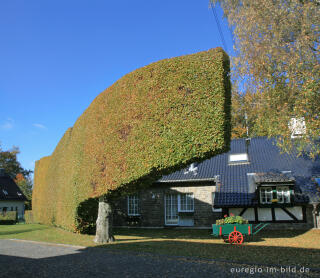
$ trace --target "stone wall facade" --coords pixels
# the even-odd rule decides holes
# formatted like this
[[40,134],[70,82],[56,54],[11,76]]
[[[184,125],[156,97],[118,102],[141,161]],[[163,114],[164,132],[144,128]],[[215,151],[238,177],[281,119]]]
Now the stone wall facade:
[[[165,202],[165,198],[166,194],[173,194],[175,195],[188,193],[192,193],[194,197],[194,208],[193,212],[178,212],[179,217],[179,221],[185,218],[193,221],[193,225],[186,225],[196,228],[208,228],[210,229],[217,219],[221,219],[228,211],[225,209],[221,211],[213,210],[212,202],[213,194],[217,187],[214,185],[207,184],[195,186],[194,184],[188,184],[178,185],[177,184],[170,186],[166,185],[154,186],[139,192],[136,194],[139,198],[138,205],[138,216],[128,216],[128,203],[127,196],[115,202],[113,222],[115,227],[143,227],[158,228],[180,226],[185,227],[182,222],[175,225],[167,225],[165,219],[166,215]],[[308,205],[306,208],[306,222],[302,223],[271,223],[264,229],[310,229],[314,227],[312,211],[312,206]]]
[[[212,194],[216,189],[216,185],[205,185],[197,186],[184,184],[183,186],[176,185],[172,186],[154,186],[148,189],[138,192],[139,204],[139,216],[128,216],[128,203],[127,198],[123,198],[117,201],[114,208],[114,226],[129,226],[152,227],[164,227],[170,225],[166,225],[165,216],[165,198],[166,194],[175,194],[175,195],[187,193],[192,193],[194,197],[194,208],[193,212],[179,212],[179,219],[187,218],[193,220],[193,227],[203,227],[210,228],[217,218],[218,219],[222,217],[222,212],[215,212],[212,208]],[[184,226],[179,224],[176,226]]]

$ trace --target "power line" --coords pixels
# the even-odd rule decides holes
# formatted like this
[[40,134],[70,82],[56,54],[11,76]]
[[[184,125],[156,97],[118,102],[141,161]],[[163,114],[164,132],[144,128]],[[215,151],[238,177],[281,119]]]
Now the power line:
[[216,22],[218,29],[221,40],[224,47],[227,52],[228,52],[228,49],[225,41],[224,38],[220,24],[215,10],[215,6],[214,8],[212,1],[211,3],[211,8]]

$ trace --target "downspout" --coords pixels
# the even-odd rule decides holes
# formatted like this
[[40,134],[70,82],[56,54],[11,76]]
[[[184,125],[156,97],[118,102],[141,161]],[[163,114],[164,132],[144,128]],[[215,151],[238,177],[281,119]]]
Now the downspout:
[[318,207],[319,203],[313,203],[313,208],[312,212],[313,216],[314,228],[317,228],[315,229],[319,228],[320,228],[320,227],[318,227],[317,216],[319,214],[317,210],[317,205]]

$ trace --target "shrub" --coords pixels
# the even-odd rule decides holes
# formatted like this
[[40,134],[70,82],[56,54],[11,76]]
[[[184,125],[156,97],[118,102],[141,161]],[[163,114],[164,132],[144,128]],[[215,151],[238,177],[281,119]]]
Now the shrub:
[[225,215],[225,217],[224,219],[220,219],[216,220],[216,225],[233,224],[248,224],[249,222],[248,220],[243,218],[244,217],[231,215],[229,217]]
[[17,212],[15,211],[7,211],[9,212],[1,213],[0,216],[0,224],[15,224],[17,221]]
[[127,216],[126,218],[126,222],[128,226],[138,226],[140,222],[141,218],[140,216]]
[[34,218],[32,210],[26,210],[25,213],[24,218],[25,216],[25,223],[28,224],[32,224],[37,223]]
[[91,230],[95,224],[86,213],[92,214],[91,209],[79,208],[81,204],[91,198],[96,198],[106,194],[126,194],[130,191],[136,191],[149,186],[163,175],[182,169],[192,162],[202,161],[212,156],[228,151],[230,143],[230,123],[231,93],[229,56],[220,48],[189,55],[162,60],[136,70],[124,76],[99,95],[95,99],[83,114],[78,118],[73,127],[68,129],[58,144],[51,156],[43,158],[35,163],[33,201],[32,205],[34,216],[42,223],[58,225],[70,230]]
[[216,225],[224,225],[225,223],[224,224],[224,219],[219,219],[217,220],[216,221]]
[[76,221],[77,231],[81,233],[88,234],[95,234],[96,230],[96,222],[98,214],[98,199],[96,198],[91,198],[83,202],[78,206],[77,211]]

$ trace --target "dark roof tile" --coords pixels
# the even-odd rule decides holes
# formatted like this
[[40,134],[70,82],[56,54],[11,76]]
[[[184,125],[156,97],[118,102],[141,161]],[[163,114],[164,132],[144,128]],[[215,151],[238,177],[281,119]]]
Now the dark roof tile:
[[[249,193],[248,177],[247,173],[265,173],[260,176],[260,182],[268,179],[272,182],[291,182],[295,181],[295,191],[300,192],[301,197],[294,198],[299,203],[312,203],[320,201],[320,192],[316,190],[316,184],[311,178],[316,175],[320,176],[320,163],[319,159],[313,161],[305,156],[301,156],[297,157],[296,153],[289,154],[285,153],[281,154],[274,138],[269,139],[265,137],[252,138],[248,148],[248,152],[250,163],[245,164],[231,165],[228,164],[228,158],[230,154],[241,153],[246,152],[246,139],[236,139],[231,141],[230,152],[215,156],[198,164],[197,175],[190,173],[185,174],[187,168],[163,177],[159,180],[160,182],[210,180],[219,178],[221,185],[216,195],[215,204],[220,206],[233,205],[252,205],[258,203],[254,198],[254,194]],[[288,174],[281,174],[285,171],[292,171]]]
[[6,175],[2,175],[1,177],[0,175],[0,201],[8,201],[12,200],[19,201],[27,201],[27,199],[20,189],[13,180],[12,178]]

